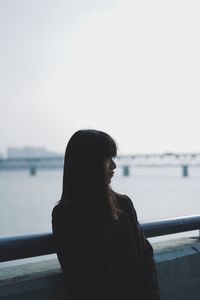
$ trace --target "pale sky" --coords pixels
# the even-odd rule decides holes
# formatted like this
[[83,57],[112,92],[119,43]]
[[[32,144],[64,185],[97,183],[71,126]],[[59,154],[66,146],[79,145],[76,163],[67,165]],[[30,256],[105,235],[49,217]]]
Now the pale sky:
[[67,141],[77,129],[92,128],[106,131],[117,141],[120,153],[183,152],[200,152],[200,0],[165,0],[136,0],[0,0],[0,153],[5,153],[7,147],[43,146],[52,151],[64,152]]

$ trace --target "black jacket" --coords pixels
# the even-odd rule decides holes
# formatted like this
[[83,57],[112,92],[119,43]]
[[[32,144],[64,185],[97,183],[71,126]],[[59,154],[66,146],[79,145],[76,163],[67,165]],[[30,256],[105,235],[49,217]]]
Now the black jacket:
[[113,220],[110,224],[97,226],[86,225],[87,221],[82,223],[69,204],[59,204],[53,208],[52,219],[53,234],[57,251],[57,255],[66,281],[66,289],[68,296],[66,299],[73,300],[160,300],[160,294],[152,246],[145,237],[137,220],[137,215],[131,200],[126,196],[119,196],[118,199],[119,204],[124,213],[119,220]]

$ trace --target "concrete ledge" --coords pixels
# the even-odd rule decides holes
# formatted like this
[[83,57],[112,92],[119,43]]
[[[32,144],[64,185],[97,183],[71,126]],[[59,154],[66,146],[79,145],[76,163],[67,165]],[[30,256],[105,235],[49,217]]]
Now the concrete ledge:
[[64,288],[64,284],[61,270],[57,259],[43,261],[42,262],[28,263],[20,265],[7,267],[0,269],[0,299],[12,300],[29,299],[29,300],[36,299],[38,300],[43,299],[64,299],[66,300]]
[[155,257],[156,259],[163,300],[167,299],[174,300],[184,300],[188,299],[193,300],[200,300],[200,243],[199,239],[195,238],[185,238],[172,241],[164,242],[155,245]]
[[[200,300],[200,241],[195,238],[185,238],[183,239],[173,240],[154,244],[154,248],[162,294],[162,300]],[[52,259],[40,262],[28,263],[20,265],[4,267],[0,269],[0,299],[5,300],[21,300],[26,299],[30,300],[37,299],[59,300],[66,299],[62,274],[57,259]]]

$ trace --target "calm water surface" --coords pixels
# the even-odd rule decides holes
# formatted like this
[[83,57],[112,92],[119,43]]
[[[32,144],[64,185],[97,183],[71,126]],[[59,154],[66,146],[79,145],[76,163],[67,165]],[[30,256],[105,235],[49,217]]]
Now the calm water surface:
[[[137,168],[131,170],[131,177],[122,177],[121,170],[117,170],[112,182],[113,189],[123,194],[127,194],[132,200],[137,211],[138,217],[140,221],[154,220],[171,217],[200,214],[200,169],[196,168],[190,170],[189,178],[181,178],[181,168]],[[46,232],[51,232],[51,212],[53,207],[60,197],[62,185],[62,171],[49,170],[51,171],[38,171],[37,176],[30,176],[27,171],[12,171],[0,172],[0,236],[10,236]]]

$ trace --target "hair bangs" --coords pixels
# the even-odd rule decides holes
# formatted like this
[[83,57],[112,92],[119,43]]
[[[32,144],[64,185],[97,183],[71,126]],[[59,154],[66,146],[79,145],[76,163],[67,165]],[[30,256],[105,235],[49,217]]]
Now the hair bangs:
[[107,156],[110,157],[116,157],[117,153],[117,146],[114,140],[109,136],[108,137],[108,151]]

